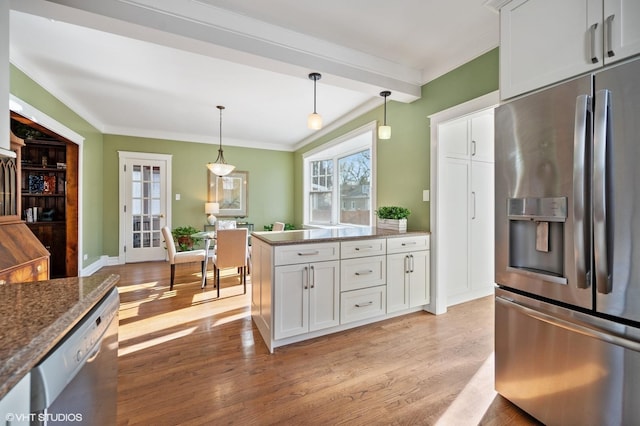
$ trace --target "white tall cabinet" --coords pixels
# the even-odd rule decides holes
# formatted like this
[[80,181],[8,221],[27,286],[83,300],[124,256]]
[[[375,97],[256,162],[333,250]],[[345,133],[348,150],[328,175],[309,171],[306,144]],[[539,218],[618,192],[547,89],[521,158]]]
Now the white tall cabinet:
[[640,53],[640,0],[513,0],[500,9],[500,84],[501,98],[506,99],[610,64]]
[[439,242],[437,258],[437,279],[446,289],[448,306],[492,294],[494,283],[494,128],[493,109],[488,109],[443,123],[438,126],[439,175],[438,180],[438,222]]

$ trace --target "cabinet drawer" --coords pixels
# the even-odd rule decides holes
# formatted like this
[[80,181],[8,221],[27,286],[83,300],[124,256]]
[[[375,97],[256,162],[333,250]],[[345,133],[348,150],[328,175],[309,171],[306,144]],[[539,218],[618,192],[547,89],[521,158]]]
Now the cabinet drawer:
[[274,265],[280,265],[295,264],[322,261],[335,260],[339,260],[339,242],[333,243],[303,244],[298,244],[276,247],[274,251]]
[[341,322],[342,324],[374,317],[384,315],[386,311],[386,286],[378,286],[365,289],[349,291],[341,293]]
[[340,274],[341,280],[341,291],[353,290],[386,284],[386,256],[375,256],[371,257],[341,260],[341,270]]
[[430,240],[429,235],[420,235],[418,236],[413,236],[394,238],[389,238],[387,241],[387,253],[398,253],[412,251],[424,250],[428,250],[430,245]]
[[341,242],[341,258],[344,259],[380,255],[386,254],[386,239],[373,239],[369,240],[365,240]]

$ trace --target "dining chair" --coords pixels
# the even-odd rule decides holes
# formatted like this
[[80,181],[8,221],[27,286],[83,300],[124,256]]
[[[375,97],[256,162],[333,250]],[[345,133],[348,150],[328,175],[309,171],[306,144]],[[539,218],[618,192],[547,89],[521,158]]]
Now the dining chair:
[[202,249],[178,252],[176,249],[175,243],[170,229],[167,225],[161,229],[165,241],[171,270],[170,287],[171,291],[173,288],[175,277],[175,264],[188,263],[200,261],[201,263],[202,279],[202,284],[204,285],[206,278],[205,262],[206,258],[206,251]]
[[275,231],[283,231],[285,227],[285,223],[281,222],[274,222],[272,230]]
[[237,228],[235,229],[222,229],[218,230],[216,235],[217,241],[217,248],[213,258],[215,284],[217,288],[217,296],[220,297],[220,270],[227,268],[237,268],[240,276],[240,281],[244,286],[244,294],[246,294],[246,284],[247,268],[248,248],[247,244],[248,230],[245,228]]

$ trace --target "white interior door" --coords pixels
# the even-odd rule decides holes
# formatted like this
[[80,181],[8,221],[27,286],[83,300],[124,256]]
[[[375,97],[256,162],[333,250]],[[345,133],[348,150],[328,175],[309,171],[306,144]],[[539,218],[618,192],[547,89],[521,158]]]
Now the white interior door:
[[121,218],[121,253],[126,263],[161,260],[166,259],[166,251],[160,228],[169,223],[170,187],[169,181],[171,156],[139,153],[121,153],[120,163],[121,167]]

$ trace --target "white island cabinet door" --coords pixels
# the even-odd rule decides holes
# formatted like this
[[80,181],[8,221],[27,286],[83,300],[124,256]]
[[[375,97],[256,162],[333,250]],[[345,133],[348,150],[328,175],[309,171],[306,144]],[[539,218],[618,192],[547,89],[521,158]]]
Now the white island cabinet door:
[[397,254],[391,254],[387,256],[387,313],[401,311],[409,308],[409,281],[408,277],[409,265],[409,255],[406,253],[399,253]]
[[274,306],[275,310],[274,317],[274,338],[279,339],[303,334],[309,332],[309,314],[308,309],[309,305],[308,274],[309,266],[305,264],[298,265],[280,266],[275,268],[275,275],[274,296],[275,302]]
[[409,302],[409,307],[414,307],[424,305],[430,303],[430,251],[419,251],[410,253],[410,262],[411,268],[409,276],[410,297]]
[[339,325],[340,321],[340,300],[339,261],[332,261],[328,262],[320,262],[309,265],[309,331],[313,331],[327,328]]

